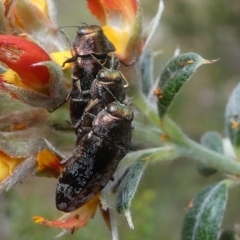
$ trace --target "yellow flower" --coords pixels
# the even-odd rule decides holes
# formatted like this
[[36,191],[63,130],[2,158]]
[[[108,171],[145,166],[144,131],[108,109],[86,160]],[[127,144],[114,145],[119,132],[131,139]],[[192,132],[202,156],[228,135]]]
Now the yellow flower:
[[13,174],[14,173],[14,169],[26,158],[20,158],[22,157],[16,158],[17,157],[12,157],[8,155],[2,151],[0,151],[0,182],[1,182],[8,177],[8,176]]
[[38,153],[36,158],[38,165],[38,175],[42,176],[53,177],[57,178],[61,172],[63,167],[62,167],[60,163],[61,157],[52,151],[47,149],[43,149]]

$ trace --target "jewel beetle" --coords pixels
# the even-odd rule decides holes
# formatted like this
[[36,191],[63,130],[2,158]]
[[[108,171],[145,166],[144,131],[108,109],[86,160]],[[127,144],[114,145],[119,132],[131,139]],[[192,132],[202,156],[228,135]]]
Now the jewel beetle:
[[[86,25],[78,28],[76,37],[73,44],[73,50],[75,54],[72,58],[66,60],[63,64],[73,62],[74,64],[72,71],[72,88],[68,95],[66,100],[70,99],[70,114],[71,122],[73,126],[80,120],[83,114],[84,110],[90,99],[89,91],[92,83],[96,76],[98,72],[102,67],[102,65],[109,68],[111,63],[111,56],[108,55],[116,50],[115,48],[105,35],[101,27],[94,25]],[[115,65],[117,68],[119,64],[118,59],[115,59],[116,63]],[[98,61],[94,60],[97,59]],[[100,66],[99,61],[101,64]]]
[[75,148],[72,154],[69,158],[64,160],[66,164],[58,179],[56,190],[56,206],[58,210],[65,212],[70,212],[75,210],[83,205],[101,191],[106,185],[111,178],[122,158],[127,154],[131,140],[133,126],[132,128],[133,113],[128,106],[117,101],[111,103],[96,116],[92,125],[92,130],[81,139]]
[[77,137],[77,142],[83,137],[85,133],[91,130],[93,118],[92,116],[95,116],[102,110],[110,103],[114,101],[118,101],[123,103],[125,99],[125,90],[128,86],[128,83],[120,71],[110,68],[110,69],[103,67],[98,73],[95,80],[93,82],[90,89],[90,95],[91,99],[85,109],[81,120],[73,127],[78,130]]

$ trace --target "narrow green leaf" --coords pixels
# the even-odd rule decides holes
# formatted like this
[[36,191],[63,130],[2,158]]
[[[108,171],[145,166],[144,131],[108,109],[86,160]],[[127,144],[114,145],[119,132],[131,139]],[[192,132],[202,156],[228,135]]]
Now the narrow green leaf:
[[146,51],[145,51],[141,57],[140,65],[141,67],[141,85],[142,91],[146,97],[148,95],[150,90],[153,85],[153,58],[152,51],[148,50]]
[[192,206],[190,206],[186,214],[183,226],[181,240],[216,240],[218,233],[223,217],[226,206],[227,198],[227,188],[226,183],[222,182],[219,183],[206,188],[199,193],[192,202]]
[[133,225],[130,212],[130,208],[131,202],[136,192],[139,183],[145,168],[148,162],[148,156],[151,154],[144,154],[136,160],[136,162],[130,167],[129,168],[127,173],[122,180],[117,190],[116,195],[116,208],[119,213],[124,213],[127,218],[130,227],[134,229]]
[[232,143],[238,157],[240,156],[240,83],[233,91],[230,97],[226,107],[225,116],[225,126],[228,136],[230,139]]
[[237,236],[233,230],[224,230],[221,234],[219,238],[219,240],[239,240],[240,238]]
[[[223,154],[224,150],[223,148],[223,144],[221,136],[216,132],[212,131],[210,132],[206,132],[202,137],[200,141],[201,145],[202,145],[207,148],[216,152]],[[208,177],[216,173],[217,171],[216,169],[208,167],[200,163],[198,163],[197,166],[198,171],[203,175]]]
[[161,17],[164,9],[164,4],[162,0],[159,1],[159,6],[157,12],[157,13],[150,23],[147,27],[144,33],[143,34],[142,38],[144,41],[143,50],[145,50],[149,44],[149,43],[155,34],[158,26],[160,22]]
[[200,65],[205,64],[212,63],[216,60],[205,60],[199,55],[195,53],[190,52],[188,53],[182,54],[170,60],[166,65],[160,77],[159,87],[156,92],[156,94],[159,98],[158,105],[158,109],[160,117],[163,117],[173,100],[176,95],[180,90],[184,82],[186,82],[194,73]]
[[144,154],[136,160],[136,162],[129,168],[127,173],[121,182],[117,190],[116,195],[116,208],[119,213],[123,213],[125,210],[130,208],[130,205],[137,188],[139,182],[142,176],[144,170],[147,164],[147,162],[149,154]]

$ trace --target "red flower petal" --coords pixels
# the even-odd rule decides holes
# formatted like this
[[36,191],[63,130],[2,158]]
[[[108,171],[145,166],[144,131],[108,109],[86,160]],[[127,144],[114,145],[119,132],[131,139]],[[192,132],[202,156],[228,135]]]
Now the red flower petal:
[[41,92],[47,89],[50,80],[50,76],[48,70],[45,66],[33,66],[33,64],[45,61],[51,60],[50,56],[44,51],[41,47],[34,43],[29,41],[22,37],[18,37],[10,35],[0,35],[0,60],[4,63],[11,69],[17,73],[22,80],[24,85],[26,85],[29,87]]
[[[101,4],[107,9],[110,10],[110,9],[127,10],[132,10],[136,15],[138,7],[138,2],[135,0],[120,0],[122,1],[116,0],[100,0]],[[124,12],[123,13],[124,15]]]
[[106,25],[106,17],[105,13],[104,8],[99,0],[87,0],[88,7],[92,13],[101,23],[101,25]]
[[45,226],[61,228],[68,229],[72,229],[78,226],[80,226],[80,227],[85,225],[85,221],[83,225],[82,222],[79,221],[78,216],[73,216],[73,217],[66,220],[67,221],[55,220],[51,221],[43,218],[43,217],[38,216],[34,216],[33,219],[36,223],[39,223]]
[[109,18],[110,17],[106,15],[106,11],[117,10],[121,12],[123,16],[125,16],[130,22],[136,16],[138,9],[138,5],[139,5],[137,0],[124,0],[118,1],[120,0],[88,0],[88,6],[92,13],[98,18],[102,25],[106,25],[107,18]]
[[95,215],[96,210],[99,203],[99,195],[97,195],[84,205],[78,209],[70,213],[66,213],[60,218],[56,220],[51,221],[44,218],[40,216],[34,216],[33,219],[35,223],[41,224],[45,226],[52,227],[62,228],[64,229],[73,231],[86,225],[91,218]]

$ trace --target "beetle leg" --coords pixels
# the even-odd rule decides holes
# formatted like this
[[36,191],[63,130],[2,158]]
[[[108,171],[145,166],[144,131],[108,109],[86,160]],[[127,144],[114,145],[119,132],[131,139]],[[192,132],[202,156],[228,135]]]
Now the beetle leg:
[[74,56],[68,59],[63,62],[62,67],[64,67],[66,63],[71,63],[76,61],[78,57],[78,55],[74,55]]
[[82,92],[82,95],[86,95],[90,94],[90,90],[86,90]]
[[130,85],[129,84],[127,80],[123,75],[121,72],[120,73],[122,77],[125,82],[125,85],[122,86],[125,88],[126,88]]
[[86,115],[84,116],[86,116],[91,120],[93,121],[94,120],[96,116],[95,115],[88,112],[84,114]]
[[100,99],[97,98],[94,100],[91,99],[88,105],[85,110],[85,112],[89,112],[90,109],[100,102]]
[[[87,117],[91,120],[94,120],[95,116],[95,115],[87,112],[82,116]],[[82,117],[73,127],[75,130],[78,129],[81,124],[82,120]]]

